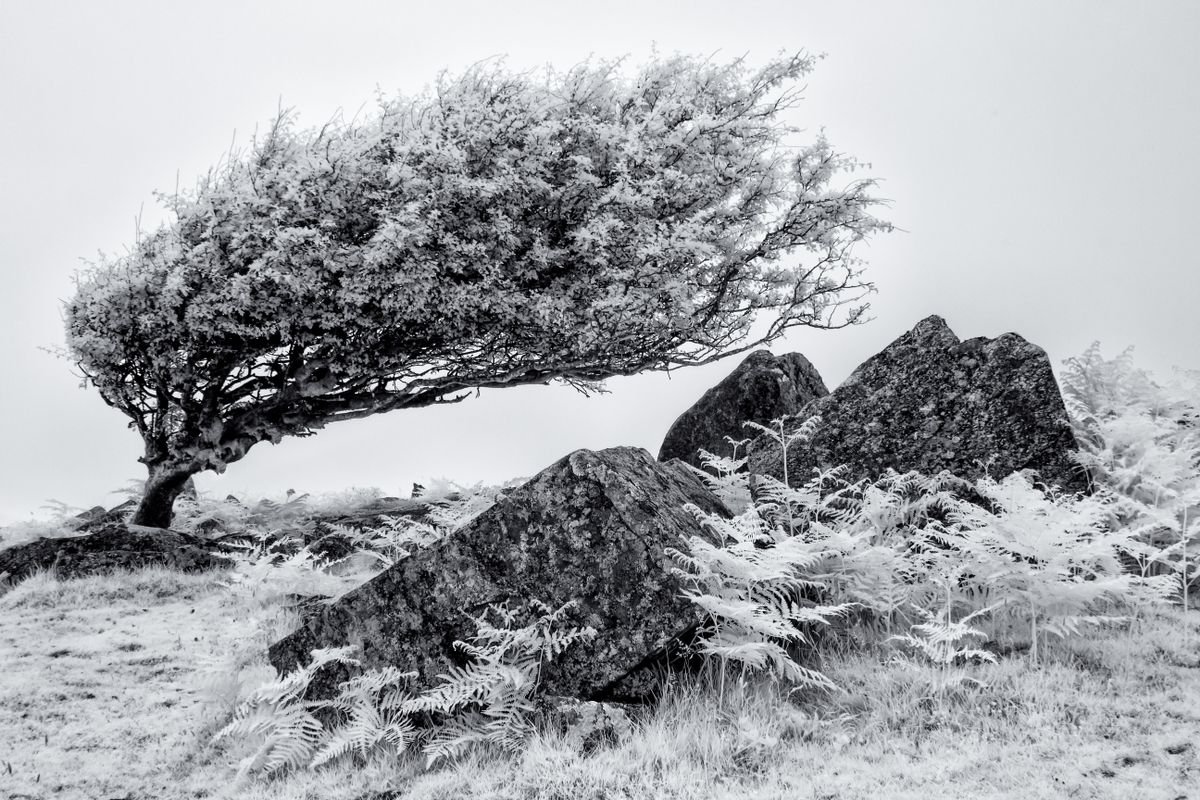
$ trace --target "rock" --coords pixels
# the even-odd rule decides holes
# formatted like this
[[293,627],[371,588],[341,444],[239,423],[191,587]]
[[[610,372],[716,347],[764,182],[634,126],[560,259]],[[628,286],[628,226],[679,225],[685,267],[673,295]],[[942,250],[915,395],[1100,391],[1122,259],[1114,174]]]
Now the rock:
[[224,521],[217,517],[207,517],[198,521],[195,525],[195,529],[197,533],[208,538],[216,538],[227,533]]
[[388,518],[403,517],[414,519],[424,518],[432,508],[433,504],[417,499],[407,499],[387,497],[374,500],[360,508],[353,511],[334,514],[315,513],[310,517],[316,521],[326,525],[351,527],[361,529],[381,526],[387,524]]
[[203,538],[176,531],[110,522],[105,527],[85,535],[57,538],[42,538],[30,543],[0,551],[0,574],[7,574],[7,582],[15,583],[40,570],[53,570],[59,578],[67,579],[105,573],[121,569],[131,569],[157,565],[188,572],[227,567],[233,563],[219,554],[223,548]]
[[75,517],[83,521],[74,528],[78,532],[90,532],[102,529],[114,523],[125,523],[136,509],[138,505],[138,500],[130,499],[106,511],[102,506],[97,506]]
[[[589,625],[599,632],[593,639],[575,644],[542,671],[542,688],[548,693],[591,699],[639,697],[651,691],[653,666],[681,638],[695,630],[703,619],[697,609],[680,595],[682,585],[664,548],[685,548],[689,536],[704,533],[684,507],[690,502],[709,512],[727,513],[715,496],[682,465],[658,463],[641,448],[614,448],[597,452],[579,450],[553,464],[447,537],[414,553],[365,584],[348,593],[269,649],[271,663],[283,673],[308,662],[313,648],[355,644],[366,667],[390,665],[419,673],[418,686],[433,686],[438,675],[463,658],[452,642],[469,639],[476,629],[471,617],[482,615],[489,604],[511,603],[513,608],[535,599],[555,608],[575,600],[567,625]],[[328,693],[338,676],[317,680],[313,695]]]
[[90,522],[109,513],[103,506],[98,505],[76,515],[72,519],[77,520],[82,524]]
[[660,461],[678,458],[697,467],[701,466],[699,452],[702,448],[717,455],[731,456],[731,448],[725,437],[741,440],[756,437],[756,433],[742,424],[748,420],[764,425],[777,418],[796,414],[814,399],[826,396],[828,392],[818,372],[802,354],[791,353],[776,357],[765,349],[749,354],[734,371],[707,392],[675,421],[668,431],[658,456]]
[[[1070,492],[1087,491],[1087,480],[1068,455],[1077,446],[1047,354],[1015,333],[960,341],[940,317],[930,316],[862,365],[833,393],[810,403],[795,419],[797,423],[815,414],[822,419],[811,442],[790,445],[788,455],[788,480],[794,485],[803,484],[819,469],[847,464],[846,479],[876,478],[890,467],[900,472],[916,470],[930,475],[945,469],[969,481],[984,475],[983,461],[992,476],[1000,479],[1017,470],[1037,470],[1040,481]],[[750,444],[749,461],[750,472],[782,478],[780,446],[764,434]]]

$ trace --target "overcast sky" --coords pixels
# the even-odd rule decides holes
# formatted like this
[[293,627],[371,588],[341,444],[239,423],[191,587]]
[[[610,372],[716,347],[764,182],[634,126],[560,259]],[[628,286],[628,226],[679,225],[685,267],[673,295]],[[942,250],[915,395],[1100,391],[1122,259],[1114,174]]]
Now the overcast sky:
[[[72,272],[98,251],[117,253],[133,242],[138,211],[145,229],[165,218],[152,193],[187,185],[284,103],[311,126],[370,104],[375,92],[418,91],[441,70],[504,54],[512,67],[569,66],[586,57],[678,51],[765,60],[783,49],[827,54],[809,81],[799,114],[812,133],[823,127],[836,147],[869,163],[891,205],[883,214],[901,229],[860,250],[878,287],[871,323],[849,331],[792,333],[773,349],[805,353],[833,388],[859,364],[926,315],[940,313],[962,338],[1016,331],[1048,351],[1055,365],[1099,339],[1109,355],[1134,344],[1140,365],[1165,373],[1171,365],[1200,368],[1200,304],[1194,238],[1200,211],[1200,2],[1029,2],[588,2],[210,2],[196,3],[0,0],[0,439],[0,523],[37,516],[49,497],[80,507],[118,502],[111,492],[144,475],[139,438],[93,389],[82,389],[69,364],[42,351],[62,344],[61,302],[72,294]],[[673,419],[735,365],[728,360],[708,367],[611,381],[608,395],[586,398],[558,385],[494,391],[456,406],[408,411],[332,426],[314,437],[260,445],[223,476],[201,475],[200,490],[258,496],[363,486],[406,495],[413,481],[440,475],[470,484],[532,474],[573,449],[637,444],[655,452]]]

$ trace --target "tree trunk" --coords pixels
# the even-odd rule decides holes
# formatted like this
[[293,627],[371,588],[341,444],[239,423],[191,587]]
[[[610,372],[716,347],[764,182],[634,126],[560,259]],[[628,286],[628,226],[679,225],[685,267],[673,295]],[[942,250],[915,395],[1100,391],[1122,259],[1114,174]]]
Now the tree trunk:
[[143,497],[131,521],[132,524],[161,528],[169,528],[173,517],[173,504],[184,488],[193,473],[185,470],[157,468],[151,467],[150,474],[145,486]]

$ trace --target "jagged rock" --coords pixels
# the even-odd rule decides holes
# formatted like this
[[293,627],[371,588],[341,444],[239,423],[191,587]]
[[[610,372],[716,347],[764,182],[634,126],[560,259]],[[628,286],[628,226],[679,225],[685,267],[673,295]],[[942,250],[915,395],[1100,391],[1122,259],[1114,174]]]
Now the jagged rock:
[[0,573],[10,583],[16,583],[36,571],[52,569],[59,578],[75,578],[118,570],[160,565],[186,572],[191,572],[231,566],[232,561],[221,556],[222,547],[206,539],[177,531],[110,522],[103,528],[81,536],[46,538],[0,551]]
[[[585,698],[637,697],[651,690],[649,666],[701,623],[701,614],[680,594],[682,587],[665,547],[685,548],[689,535],[704,534],[684,506],[690,502],[709,512],[726,513],[719,500],[680,464],[660,464],[641,448],[614,448],[597,452],[578,450],[555,463],[447,537],[409,556],[369,582],[347,594],[270,648],[270,662],[282,672],[309,662],[312,648],[356,644],[366,667],[390,664],[420,674],[419,683],[429,685],[463,655],[453,647],[454,640],[468,640],[476,629],[469,615],[480,616],[490,604],[542,601],[553,608],[576,601],[567,624],[592,626],[598,633],[593,639],[575,644],[540,673],[547,693]],[[326,693],[337,676],[318,679],[314,694]]]
[[826,396],[828,392],[818,372],[802,354],[791,353],[776,357],[764,349],[749,354],[734,371],[707,392],[675,421],[668,431],[658,456],[660,461],[678,458],[697,467],[701,466],[699,452],[702,448],[718,455],[731,455],[726,436],[739,440],[755,437],[755,432],[742,424],[747,421],[765,424],[776,418],[796,414],[814,399]]
[[108,513],[107,509],[102,505],[98,505],[76,515],[73,519],[79,520],[81,524],[92,521]]
[[100,530],[114,523],[125,523],[136,509],[138,504],[138,500],[130,499],[106,511],[102,506],[97,506],[75,517],[83,521],[74,528],[79,532],[90,532]]
[[[812,477],[815,470],[846,464],[846,479],[875,478],[888,468],[932,474],[945,470],[972,480],[984,474],[983,461],[991,475],[1000,478],[1019,470],[1037,470],[1040,481],[1071,491],[1087,491],[1086,479],[1068,455],[1077,446],[1047,354],[1015,333],[960,341],[940,317],[931,315],[861,366],[831,394],[810,403],[794,422],[819,414],[822,420],[811,442],[791,444],[788,453],[788,481],[797,486]],[[782,477],[780,446],[764,434],[749,445],[750,472]]]

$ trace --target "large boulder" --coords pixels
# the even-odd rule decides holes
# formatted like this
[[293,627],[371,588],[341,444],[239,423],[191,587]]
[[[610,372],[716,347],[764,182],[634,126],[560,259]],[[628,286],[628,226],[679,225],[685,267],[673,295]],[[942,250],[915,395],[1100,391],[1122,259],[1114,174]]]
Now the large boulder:
[[730,448],[725,436],[740,440],[755,437],[754,431],[744,426],[747,421],[766,424],[777,418],[796,414],[813,400],[829,394],[818,372],[803,355],[796,353],[775,356],[765,349],[750,353],[725,379],[709,390],[674,422],[668,431],[658,456],[660,461],[678,458],[697,467],[702,466],[699,455],[701,449],[720,455],[730,455]]
[[[890,467],[900,472],[915,470],[930,474],[945,470],[973,481],[987,471],[998,479],[1018,470],[1036,470],[1040,481],[1071,492],[1087,490],[1086,478],[1069,456],[1078,447],[1046,352],[1014,333],[960,341],[941,317],[931,315],[861,366],[833,393],[808,405],[795,420],[796,424],[813,415],[822,417],[812,440],[788,447],[788,480],[795,486],[810,479],[816,470],[846,464],[848,480],[877,477]],[[749,465],[751,473],[783,477],[780,445],[764,434],[750,444]]]
[[110,522],[86,535],[41,539],[0,551],[0,585],[15,583],[38,571],[51,570],[61,579],[84,577],[124,569],[134,569],[157,565],[188,572],[228,567],[233,563],[220,554],[225,548],[201,537],[171,530],[131,525],[119,522]]
[[[474,634],[473,620],[491,604],[509,603],[513,609],[533,599],[555,608],[575,600],[569,624],[589,625],[599,632],[593,639],[577,643],[542,671],[542,687],[546,693],[584,698],[635,698],[650,690],[646,668],[702,622],[696,607],[680,596],[682,587],[665,548],[685,548],[689,536],[703,532],[684,507],[690,502],[709,512],[726,513],[719,500],[683,466],[658,464],[644,449],[622,447],[595,452],[579,449],[504,496],[468,524],[433,545],[416,552],[306,620],[302,627],[269,648],[270,662],[282,672],[307,663],[313,648],[355,644],[366,667],[390,665],[419,673],[418,684],[427,686],[463,656],[452,644]],[[328,690],[334,678],[319,678],[313,689],[318,696]]]

